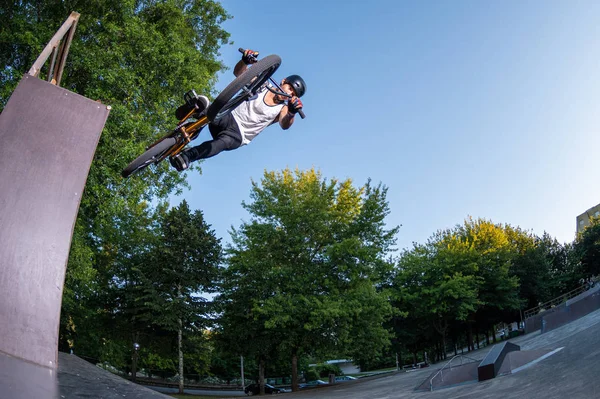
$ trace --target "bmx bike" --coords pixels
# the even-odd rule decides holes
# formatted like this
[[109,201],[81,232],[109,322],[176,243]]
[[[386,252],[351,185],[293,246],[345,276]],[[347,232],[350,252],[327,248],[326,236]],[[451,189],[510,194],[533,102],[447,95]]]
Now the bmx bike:
[[[291,98],[271,77],[281,65],[281,58],[277,55],[269,55],[249,67],[232,81],[214,100],[208,107],[195,116],[198,109],[197,100],[197,94],[192,90],[184,94],[184,99],[191,109],[178,123],[175,129],[152,144],[144,152],[125,167],[122,172],[122,176],[126,178],[153,164],[158,164],[168,157],[172,157],[180,153],[190,142],[198,137],[202,128],[211,122],[219,120],[245,101],[253,98],[269,79],[277,90],[267,85],[267,89],[276,94],[287,98]],[[193,116],[197,119],[193,122],[186,121]],[[300,109],[299,113],[302,118],[306,117]],[[245,51],[240,48],[239,51]]]

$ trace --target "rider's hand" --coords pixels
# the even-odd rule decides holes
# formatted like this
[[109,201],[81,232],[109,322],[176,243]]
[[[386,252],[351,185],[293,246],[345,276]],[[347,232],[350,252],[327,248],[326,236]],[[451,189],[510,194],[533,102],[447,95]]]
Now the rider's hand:
[[303,105],[301,101],[298,97],[294,96],[288,102],[288,112],[292,114],[296,114],[298,111],[302,109]]
[[254,50],[246,49],[243,53],[242,57],[242,61],[247,65],[256,63],[259,52]]

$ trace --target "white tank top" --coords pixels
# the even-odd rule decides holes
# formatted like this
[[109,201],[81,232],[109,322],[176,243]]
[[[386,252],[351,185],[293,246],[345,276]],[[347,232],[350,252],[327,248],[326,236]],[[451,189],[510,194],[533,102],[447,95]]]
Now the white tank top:
[[265,104],[265,96],[268,91],[265,87],[261,92],[258,93],[256,98],[242,103],[231,112],[239,127],[242,137],[242,145],[246,145],[258,135],[263,130],[275,121],[283,106],[282,104],[272,106]]

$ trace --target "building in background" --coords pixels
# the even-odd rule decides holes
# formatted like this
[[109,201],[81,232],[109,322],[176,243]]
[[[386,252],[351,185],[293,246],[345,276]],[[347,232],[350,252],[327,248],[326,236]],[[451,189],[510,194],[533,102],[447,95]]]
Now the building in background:
[[576,219],[576,233],[578,234],[582,232],[585,228],[590,225],[590,219],[593,217],[600,217],[600,204],[599,204],[589,209],[580,215]]

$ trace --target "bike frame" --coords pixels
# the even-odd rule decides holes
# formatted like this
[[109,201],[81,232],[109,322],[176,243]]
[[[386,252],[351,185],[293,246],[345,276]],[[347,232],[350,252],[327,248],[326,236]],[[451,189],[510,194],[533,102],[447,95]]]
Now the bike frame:
[[[166,137],[171,137],[175,136],[177,140],[177,144],[164,153],[158,160],[157,163],[162,161],[168,157],[174,156],[178,154],[192,141],[197,137],[196,133],[209,122],[205,109],[197,120],[188,124],[184,122],[195,114],[196,108],[192,108],[192,110],[184,117],[180,120],[175,130],[166,136],[162,137],[149,146],[148,149],[160,142]],[[280,85],[276,81],[269,77],[270,82],[279,90],[275,90],[267,86],[267,89],[273,93],[290,99],[292,96],[284,92]],[[194,96],[197,94],[192,90]],[[257,93],[250,93],[251,95],[255,95]]]

